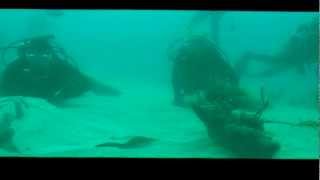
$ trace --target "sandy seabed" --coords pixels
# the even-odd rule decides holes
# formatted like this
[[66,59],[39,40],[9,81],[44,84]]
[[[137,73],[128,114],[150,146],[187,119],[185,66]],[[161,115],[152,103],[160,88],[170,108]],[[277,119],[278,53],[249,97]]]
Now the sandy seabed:
[[[10,153],[0,148],[0,156],[57,157],[116,157],[187,158],[234,158],[231,154],[218,145],[213,144],[209,139],[205,128],[199,119],[190,110],[172,106],[172,96],[170,88],[152,84],[119,83],[118,87],[123,91],[123,95],[119,97],[109,97],[99,96],[89,93],[82,97],[72,100],[63,107],[56,107],[43,100],[31,98],[23,98],[30,105],[25,110],[25,117],[14,122],[13,127],[15,131],[14,141],[21,153]],[[291,126],[271,123],[266,125],[267,131],[273,135],[281,144],[281,149],[273,158],[288,159],[318,159],[319,137],[318,130],[314,128]],[[316,110],[298,107],[282,106],[273,107],[265,113],[264,117],[268,119],[290,122],[296,122],[306,120],[317,120],[318,115]],[[133,136],[144,136],[157,139],[154,143],[140,148],[122,149],[111,147],[95,147],[96,144],[107,142],[125,142]]]

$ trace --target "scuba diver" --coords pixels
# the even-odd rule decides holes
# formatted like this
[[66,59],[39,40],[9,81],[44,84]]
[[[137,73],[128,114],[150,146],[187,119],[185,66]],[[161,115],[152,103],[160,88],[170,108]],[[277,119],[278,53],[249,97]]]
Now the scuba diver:
[[[171,81],[174,93],[174,104],[180,106],[184,106],[183,99],[185,95],[188,95],[201,92],[201,91],[209,88],[212,84],[212,81],[216,83],[223,80],[234,83],[237,83],[237,78],[230,65],[226,62],[220,47],[220,26],[221,20],[225,13],[223,12],[199,11],[191,19],[187,28],[187,38],[183,38],[178,42],[182,44],[177,47],[169,46],[169,50],[174,50],[173,56],[169,57],[173,63],[173,67],[171,75]],[[203,35],[194,35],[194,31],[203,23],[209,22],[210,24],[210,37],[206,37]],[[223,74],[227,76],[224,77],[217,77]],[[219,74],[218,71],[225,71],[224,73]]]
[[174,104],[180,106],[184,106],[184,96],[195,94],[208,89],[213,86],[217,84],[222,83],[237,84],[238,80],[236,75],[231,66],[228,64],[223,55],[213,42],[209,41],[207,37],[203,36],[193,36],[190,38],[185,40],[182,44],[177,50],[177,54],[172,57],[173,64],[172,75],[172,84],[174,95]]
[[53,41],[54,37],[53,35],[48,35],[44,36],[36,37],[15,42],[4,48],[2,48],[2,61],[4,61],[6,53],[10,49],[15,49],[18,57],[14,60],[6,63],[0,77],[0,96],[26,96],[42,98],[54,104],[60,103],[67,99],[79,96],[88,91],[92,91],[104,95],[110,95],[115,96],[120,95],[120,92],[112,87],[101,83],[81,71],[75,64],[70,56],[68,56],[66,52]]
[[[294,70],[300,74],[305,74],[306,68],[311,65],[318,63],[319,46],[318,27],[318,18],[313,18],[310,22],[303,24],[299,26],[294,35],[292,35],[283,48],[277,53],[273,55],[269,54],[263,54],[251,52],[246,53],[237,61],[235,65],[235,69],[239,76],[245,75],[250,76],[270,76],[286,71],[290,70]],[[256,73],[250,73],[248,67],[253,61],[257,62],[264,63],[267,69],[263,71]]]

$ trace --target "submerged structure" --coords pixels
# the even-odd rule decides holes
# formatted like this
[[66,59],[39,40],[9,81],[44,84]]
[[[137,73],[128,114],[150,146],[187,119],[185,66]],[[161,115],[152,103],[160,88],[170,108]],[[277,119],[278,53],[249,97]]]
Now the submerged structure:
[[208,134],[211,140],[232,152],[238,157],[253,158],[270,158],[280,149],[280,145],[265,133],[264,123],[261,117],[263,113],[269,105],[268,101],[264,97],[263,88],[261,91],[261,103],[254,99],[243,89],[238,84],[239,79],[233,69],[216,47],[205,37],[200,36],[198,37],[193,37],[179,50],[175,62],[173,72],[173,83],[175,98],[176,101],[181,101],[186,96],[197,96],[190,102],[182,102],[191,105],[194,112],[207,128]]
[[[261,116],[268,106],[268,101],[263,101],[256,111],[250,111],[246,109],[246,107],[239,103],[239,99],[234,94],[230,93],[224,95],[224,99],[218,98],[218,95],[214,98],[207,96],[203,97],[199,97],[198,101],[193,104],[192,108],[193,110],[206,127],[208,132],[209,138],[215,143],[217,143],[231,152],[237,157],[246,158],[272,158],[280,148],[280,144],[277,142],[269,135],[265,132],[264,121]],[[229,101],[226,99],[232,99]]]

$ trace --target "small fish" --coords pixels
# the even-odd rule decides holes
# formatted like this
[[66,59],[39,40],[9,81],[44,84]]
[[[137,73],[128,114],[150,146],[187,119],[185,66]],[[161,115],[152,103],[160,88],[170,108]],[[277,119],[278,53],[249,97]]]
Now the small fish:
[[140,136],[137,136],[133,137],[126,142],[125,143],[109,142],[108,142],[101,144],[96,145],[96,147],[114,147],[122,149],[135,148],[142,147],[150,144],[154,142],[157,139],[146,137]]

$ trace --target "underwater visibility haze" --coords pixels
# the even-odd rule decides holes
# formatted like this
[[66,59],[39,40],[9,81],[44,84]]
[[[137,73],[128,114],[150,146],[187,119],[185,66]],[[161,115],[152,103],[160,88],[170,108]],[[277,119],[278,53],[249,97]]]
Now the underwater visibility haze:
[[10,10],[1,9],[0,14],[2,25],[0,36],[0,155],[4,157],[136,157],[159,158],[263,158],[286,159],[317,159],[319,155],[318,73],[319,39],[319,26],[318,13],[302,12],[205,11],[141,10]]

